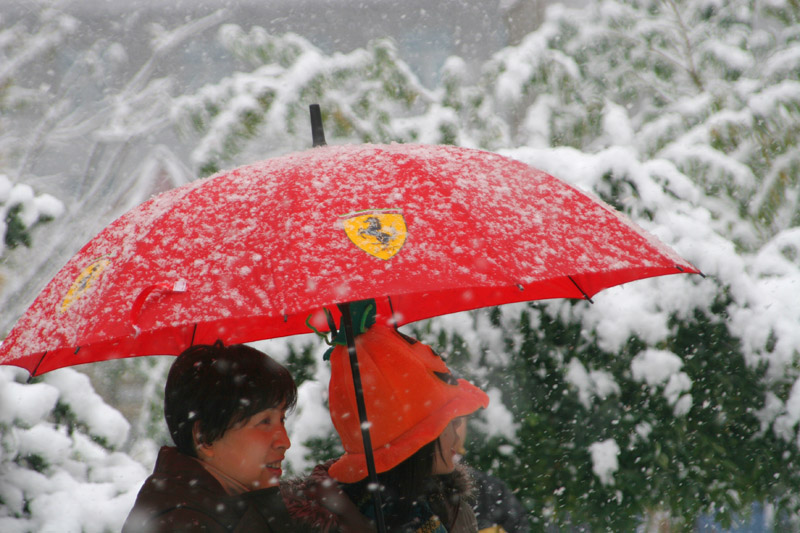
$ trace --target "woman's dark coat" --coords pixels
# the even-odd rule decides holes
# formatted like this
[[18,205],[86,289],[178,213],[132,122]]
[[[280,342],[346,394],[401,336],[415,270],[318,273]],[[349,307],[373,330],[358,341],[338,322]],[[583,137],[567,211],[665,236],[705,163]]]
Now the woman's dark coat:
[[165,447],[160,450],[153,474],[144,483],[123,528],[122,533],[212,532],[217,533],[237,532],[284,533],[300,533],[320,530],[290,515],[279,488],[275,487],[248,492],[237,496],[228,495],[218,481],[195,459],[187,456],[170,447]]

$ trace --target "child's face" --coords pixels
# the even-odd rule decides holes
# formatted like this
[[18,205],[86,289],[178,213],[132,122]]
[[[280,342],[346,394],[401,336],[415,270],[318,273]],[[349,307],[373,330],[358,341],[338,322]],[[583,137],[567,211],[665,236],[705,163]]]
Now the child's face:
[[291,445],[284,425],[286,410],[282,407],[276,407],[259,412],[247,420],[227,430],[221,438],[208,445],[204,445],[202,450],[198,450],[200,458],[247,487],[251,490],[276,486],[282,473],[281,464],[286,451]]

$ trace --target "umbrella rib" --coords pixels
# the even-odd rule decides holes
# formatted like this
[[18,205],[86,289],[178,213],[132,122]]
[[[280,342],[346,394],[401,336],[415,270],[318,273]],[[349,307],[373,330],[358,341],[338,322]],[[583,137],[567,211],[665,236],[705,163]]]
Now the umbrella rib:
[[331,334],[334,339],[338,334],[338,330],[336,326],[335,321],[331,312],[327,308],[323,307],[323,311],[326,317],[326,320]]
[[577,283],[572,277],[568,275],[567,278],[572,282],[575,287],[579,290],[586,300],[593,304],[594,303],[593,301],[588,295]]
[[[675,267],[680,273],[683,273],[687,271],[682,267],[681,266],[676,264]],[[703,272],[699,271],[696,272],[703,278],[706,278],[706,276]]]
[[30,383],[34,377],[35,377],[39,367],[48,353],[47,349],[43,354],[33,371],[29,376],[27,383]]
[[397,330],[399,326],[395,317],[395,314],[391,298],[391,296],[387,296],[387,300],[389,305],[391,316],[390,314],[390,318],[392,325],[393,325],[395,330]]

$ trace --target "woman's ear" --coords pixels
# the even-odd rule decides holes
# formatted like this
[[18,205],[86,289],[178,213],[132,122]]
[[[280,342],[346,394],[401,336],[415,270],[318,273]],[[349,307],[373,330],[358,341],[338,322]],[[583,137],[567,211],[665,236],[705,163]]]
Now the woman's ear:
[[213,456],[213,446],[203,442],[201,435],[200,425],[200,421],[195,421],[192,430],[192,438],[195,450],[198,458],[210,457]]

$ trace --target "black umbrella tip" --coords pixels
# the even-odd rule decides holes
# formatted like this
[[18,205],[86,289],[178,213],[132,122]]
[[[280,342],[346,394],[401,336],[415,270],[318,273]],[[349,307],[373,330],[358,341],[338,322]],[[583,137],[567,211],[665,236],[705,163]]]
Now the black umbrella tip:
[[312,104],[309,106],[310,110],[310,115],[312,134],[312,142],[314,147],[327,145],[325,139],[321,111],[319,104]]

